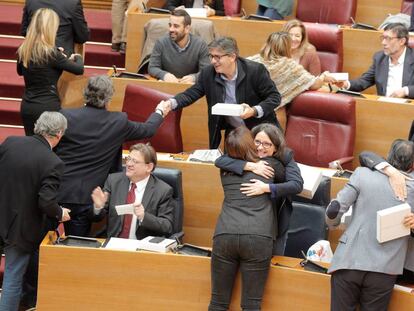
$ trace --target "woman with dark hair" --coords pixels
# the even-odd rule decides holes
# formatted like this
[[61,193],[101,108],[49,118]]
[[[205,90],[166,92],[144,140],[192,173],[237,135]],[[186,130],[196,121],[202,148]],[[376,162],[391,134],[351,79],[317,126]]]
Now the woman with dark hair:
[[257,154],[262,161],[257,162],[245,160],[237,159],[228,154],[224,155],[216,160],[215,165],[222,169],[241,175],[248,171],[250,171],[264,177],[273,177],[274,171],[267,163],[269,158],[275,158],[283,164],[285,171],[285,179],[281,181],[278,177],[269,182],[265,182],[256,178],[244,183],[240,190],[244,195],[251,196],[261,195],[265,193],[270,193],[272,199],[274,199],[274,211],[277,216],[277,236],[274,242],[273,249],[273,255],[283,255],[285,248],[289,223],[292,211],[291,196],[300,193],[303,188],[303,181],[300,170],[293,157],[293,151],[285,147],[285,142],[283,134],[277,126],[269,123],[264,123],[253,127],[252,132]]
[[54,46],[59,23],[59,17],[52,9],[43,8],[36,11],[30,22],[25,39],[17,52],[18,56],[17,69],[18,74],[24,76],[25,86],[21,107],[21,115],[26,135],[33,135],[34,124],[40,115],[45,111],[59,111],[61,107],[57,86],[57,82],[64,70],[78,75],[83,74],[84,69],[82,58],[79,54],[72,54],[69,58]]
[[207,16],[224,16],[225,14],[224,5],[223,0],[168,0],[164,7],[166,9],[172,11],[176,9],[195,8],[205,8],[207,11]]
[[[241,185],[253,179],[266,183],[270,183],[271,179],[260,176],[252,172],[245,172],[239,175],[222,169],[220,172],[224,195],[222,210],[217,223],[213,239],[211,266],[211,280],[212,292],[209,310],[227,310],[231,300],[232,291],[237,272],[240,269],[242,279],[241,306],[243,310],[260,310],[262,297],[270,266],[270,262],[272,255],[272,245],[276,230],[275,225],[276,223],[270,196],[265,193],[253,196],[247,196],[240,192]],[[225,141],[225,148],[228,155],[236,159],[255,163],[260,160],[250,131],[244,127],[238,127],[229,133]],[[265,159],[275,172],[274,179],[278,182],[284,181],[284,167],[275,157]]]

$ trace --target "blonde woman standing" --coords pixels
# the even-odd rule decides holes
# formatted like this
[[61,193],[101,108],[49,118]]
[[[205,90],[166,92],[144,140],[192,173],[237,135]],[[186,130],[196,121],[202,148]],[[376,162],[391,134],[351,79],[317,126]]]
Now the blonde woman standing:
[[296,62],[300,64],[309,72],[313,75],[319,75],[321,72],[321,67],[320,60],[316,52],[316,48],[308,42],[308,38],[306,30],[304,25],[301,21],[297,20],[290,20],[283,26],[282,31],[287,32],[290,36],[292,41],[291,46],[291,53],[292,57]]
[[25,86],[21,107],[21,115],[26,135],[33,135],[34,124],[43,111],[58,111],[61,107],[57,86],[58,80],[64,70],[79,75],[83,74],[84,69],[82,57],[78,54],[73,54],[68,57],[55,47],[56,34],[59,24],[59,17],[52,9],[43,8],[36,11],[31,21],[25,38],[17,53],[18,55],[17,70],[18,74],[24,76]]

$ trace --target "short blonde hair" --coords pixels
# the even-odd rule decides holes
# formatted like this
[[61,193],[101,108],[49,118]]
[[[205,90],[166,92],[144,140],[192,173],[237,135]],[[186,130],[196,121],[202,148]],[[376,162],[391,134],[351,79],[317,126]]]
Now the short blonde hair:
[[18,57],[25,67],[27,68],[30,62],[36,64],[40,64],[46,62],[52,54],[54,50],[57,31],[59,26],[59,18],[56,12],[51,9],[45,8],[41,8],[35,12],[30,22],[26,36],[22,44],[18,50]]
[[267,39],[266,43],[263,47],[260,52],[261,57],[266,61],[274,60],[280,57],[286,57],[291,58],[291,40],[289,34],[286,32],[275,32],[271,33]]

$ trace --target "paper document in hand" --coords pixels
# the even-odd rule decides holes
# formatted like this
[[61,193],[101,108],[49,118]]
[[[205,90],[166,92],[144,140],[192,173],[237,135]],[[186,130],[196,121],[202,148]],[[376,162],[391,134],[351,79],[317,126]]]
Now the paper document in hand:
[[222,155],[222,153],[220,149],[206,149],[204,150],[196,150],[188,157],[187,161],[203,162],[208,163],[214,163],[216,159]]
[[379,243],[381,243],[396,239],[410,234],[410,228],[403,224],[404,217],[409,215],[411,211],[410,205],[406,203],[397,205],[377,212],[377,239]]
[[312,199],[321,181],[322,177],[322,170],[318,168],[301,164],[298,163],[301,173],[301,175],[304,181],[303,188],[302,192],[298,195],[309,199]]
[[176,246],[177,244],[176,240],[159,237],[149,236],[139,241],[141,242],[140,243],[140,249],[150,251],[165,253]]
[[328,76],[330,76],[337,80],[338,81],[345,81],[349,80],[349,74],[346,72],[342,72],[338,73],[329,73]]
[[117,238],[112,237],[106,245],[105,248],[107,249],[124,250],[135,251],[140,248],[140,240],[129,239]]
[[243,107],[241,105],[237,104],[221,103],[216,103],[212,108],[212,115],[234,116],[239,116],[241,115],[243,111]]
[[185,10],[191,17],[196,18],[198,17],[205,18],[207,17],[207,9],[203,8],[185,8]]
[[133,204],[125,204],[121,205],[116,205],[115,207],[116,211],[119,216],[121,215],[130,214],[134,214],[134,209]]

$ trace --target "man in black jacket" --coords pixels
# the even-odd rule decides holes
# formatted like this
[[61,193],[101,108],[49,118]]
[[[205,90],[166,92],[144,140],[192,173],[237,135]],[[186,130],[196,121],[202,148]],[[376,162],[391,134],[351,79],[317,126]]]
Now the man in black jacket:
[[[212,63],[201,70],[198,80],[192,87],[168,100],[167,104],[173,109],[180,109],[192,104],[205,95],[207,99],[208,110],[209,143],[211,148],[216,148],[220,145],[222,129],[227,131],[245,124],[249,129],[263,122],[268,122],[279,126],[275,113],[275,109],[280,103],[281,97],[266,68],[261,64],[240,57],[236,41],[229,37],[220,37],[209,44],[209,56]],[[226,116],[212,115],[211,108],[218,103],[240,104],[244,109],[240,116]]]
[[162,104],[158,105],[155,112],[151,114],[145,123],[129,121],[126,113],[108,111],[107,106],[111,99],[113,92],[112,80],[106,76],[96,76],[89,79],[88,84],[84,92],[85,106],[77,109],[64,109],[60,112],[68,119],[68,129],[56,151],[65,164],[65,168],[58,196],[59,203],[71,210],[71,221],[65,224],[65,230],[66,234],[85,236],[89,235],[90,225],[89,213],[92,206],[91,194],[94,188],[103,185],[111,169],[120,157],[120,152],[123,142],[131,140],[137,140],[153,136],[169,111]]
[[4,252],[6,256],[5,272],[0,303],[0,311],[10,311],[18,309],[22,291],[28,306],[34,307],[36,303],[37,271],[38,261],[38,250],[40,243],[47,231],[48,217],[56,221],[65,221],[70,219],[69,210],[59,206],[56,197],[64,167],[64,163],[51,151],[59,142],[66,129],[67,122],[63,115],[57,112],[44,112],[35,123],[34,136],[14,137],[8,137],[4,143],[0,145],[0,179],[2,183],[0,189],[0,243],[5,245]]
[[25,36],[33,14],[37,10],[41,8],[49,8],[54,10],[58,14],[60,21],[56,39],[56,46],[64,48],[64,52],[68,57],[74,53],[74,43],[84,44],[89,38],[89,30],[84,16],[82,4],[80,0],[26,0],[26,1],[23,11],[21,35]]

